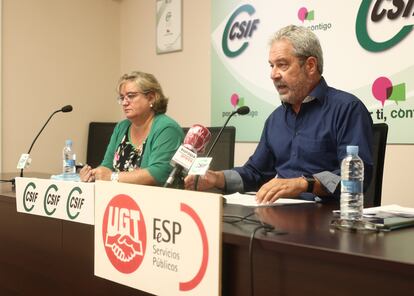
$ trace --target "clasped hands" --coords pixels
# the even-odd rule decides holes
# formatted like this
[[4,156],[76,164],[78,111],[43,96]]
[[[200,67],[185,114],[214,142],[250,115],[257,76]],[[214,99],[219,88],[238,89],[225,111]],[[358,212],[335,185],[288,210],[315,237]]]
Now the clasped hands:
[[85,165],[80,171],[80,177],[81,181],[86,182],[93,182],[96,180],[104,180],[108,181],[111,180],[111,176],[112,172],[111,170],[105,167],[101,166],[94,169],[90,166],[89,165]]

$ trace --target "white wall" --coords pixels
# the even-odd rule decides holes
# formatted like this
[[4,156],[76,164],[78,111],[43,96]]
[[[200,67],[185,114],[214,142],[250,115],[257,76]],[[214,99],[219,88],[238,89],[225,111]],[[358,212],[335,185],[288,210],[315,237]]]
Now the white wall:
[[3,55],[2,144],[3,172],[14,172],[21,153],[26,152],[35,136],[51,113],[67,104],[73,105],[73,113],[56,114],[38,140],[31,154],[32,164],[28,171],[56,173],[61,172],[61,150],[67,137],[74,140],[74,147],[80,161],[85,161],[86,148],[87,126],[90,120],[116,120],[121,117],[115,100],[116,96],[115,87],[119,74],[120,47],[119,43],[120,3],[112,0],[3,0],[3,38],[2,43]]

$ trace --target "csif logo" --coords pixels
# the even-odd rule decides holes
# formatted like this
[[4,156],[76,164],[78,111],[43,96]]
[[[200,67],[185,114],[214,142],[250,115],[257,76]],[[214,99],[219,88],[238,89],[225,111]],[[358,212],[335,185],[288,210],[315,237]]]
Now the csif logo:
[[297,15],[299,20],[300,20],[303,24],[305,20],[309,21],[314,20],[314,10],[308,11],[309,10],[305,7],[301,7],[298,11],[298,13]]
[[390,79],[386,77],[378,77],[374,82],[372,86],[372,93],[375,99],[381,102],[383,108],[385,101],[395,101],[398,105],[398,101],[406,101],[406,87],[405,83],[401,83],[397,85],[393,85]]
[[127,274],[131,273],[138,269],[142,262],[145,254],[147,238],[146,235],[146,225],[141,211],[138,205],[130,196],[123,194],[114,196],[108,204],[104,214],[102,229],[103,240],[106,253],[111,263],[119,272]]
[[[234,50],[231,50],[229,45],[232,43],[235,43],[251,38],[258,25],[261,21],[257,18],[253,18],[252,16],[256,11],[254,7],[249,4],[245,4],[236,9],[230,17],[225,27],[222,37],[222,47],[224,54],[228,57],[232,58],[237,56],[241,54],[248,47],[249,43],[248,41],[244,41],[241,46]],[[244,18],[240,17],[240,20],[237,20],[240,15],[244,15]],[[246,18],[244,14],[248,14],[250,18]]]
[[85,198],[80,195],[82,195],[82,191],[80,187],[74,187],[70,192],[67,199],[66,206],[66,211],[69,218],[73,220],[77,218],[79,215],[85,203]]
[[413,30],[413,25],[405,25],[391,38],[385,41],[379,42],[372,39],[369,35],[367,25],[368,19],[376,24],[387,19],[391,21],[394,21],[401,18],[408,18],[413,16],[413,0],[407,1],[407,5],[403,0],[393,0],[392,2],[393,8],[384,8],[384,0],[375,0],[369,19],[369,9],[373,0],[363,0],[360,5],[356,20],[356,36],[360,45],[365,49],[372,52],[379,52],[384,51],[394,46],[403,40]]
[[23,196],[23,205],[26,212],[31,212],[36,204],[36,201],[38,197],[38,192],[34,189],[36,189],[36,185],[32,182],[31,182],[29,183],[28,183],[24,191]]
[[44,210],[47,215],[50,216],[54,214],[58,206],[59,202],[61,198],[60,194],[58,192],[58,188],[55,184],[51,184],[47,189],[44,196]]

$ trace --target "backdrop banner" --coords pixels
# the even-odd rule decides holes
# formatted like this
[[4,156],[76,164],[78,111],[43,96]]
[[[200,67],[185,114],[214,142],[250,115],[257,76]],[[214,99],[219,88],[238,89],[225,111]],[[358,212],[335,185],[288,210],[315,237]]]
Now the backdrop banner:
[[212,97],[211,120],[213,127],[222,125],[231,112],[240,106],[247,105],[252,109],[248,116],[239,116],[233,119],[231,124],[237,127],[237,141],[259,141],[264,122],[273,110],[280,105],[279,96],[270,78],[270,69],[268,61],[269,40],[273,33],[282,27],[291,24],[308,27],[319,37],[324,54],[324,77],[329,85],[352,93],[361,99],[371,113],[374,123],[384,122],[389,125],[388,143],[403,144],[414,144],[414,133],[410,132],[414,121],[414,60],[410,58],[414,39],[413,25],[414,17],[414,6],[412,1],[385,1],[381,0],[343,1],[301,1],[258,0],[252,1],[212,0],[211,58],[212,72]]

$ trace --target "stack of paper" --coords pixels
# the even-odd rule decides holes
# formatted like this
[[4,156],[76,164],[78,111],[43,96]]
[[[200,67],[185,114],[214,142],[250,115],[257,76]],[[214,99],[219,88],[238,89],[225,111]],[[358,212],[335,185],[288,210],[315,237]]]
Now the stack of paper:
[[414,218],[414,208],[403,207],[398,205],[386,205],[388,206],[383,206],[377,207],[367,208],[363,210],[364,215],[368,216],[377,215],[393,217],[397,217]]
[[405,227],[414,226],[414,208],[403,207],[398,205],[386,205],[388,206],[383,206],[364,209],[363,211],[364,219],[365,219],[377,225],[378,228],[386,230],[392,230]]
[[224,196],[227,204],[232,204],[241,205],[249,207],[265,207],[283,205],[299,204],[306,203],[315,203],[314,201],[310,201],[298,199],[293,199],[281,198],[272,203],[268,204],[258,204],[257,202],[254,194],[249,194],[233,193],[235,194],[225,195]]

